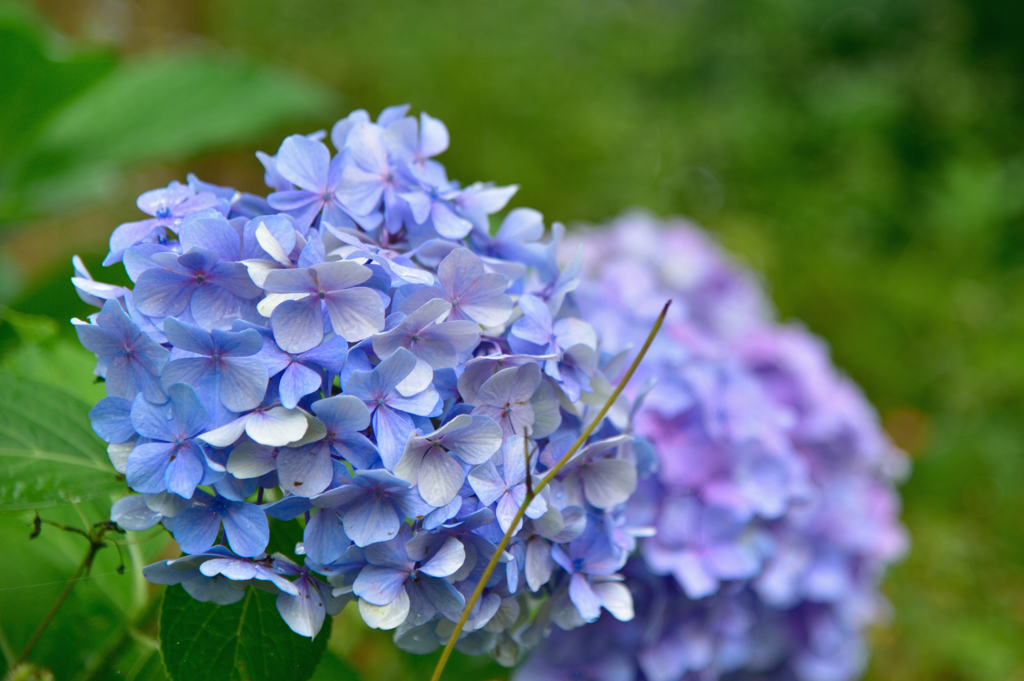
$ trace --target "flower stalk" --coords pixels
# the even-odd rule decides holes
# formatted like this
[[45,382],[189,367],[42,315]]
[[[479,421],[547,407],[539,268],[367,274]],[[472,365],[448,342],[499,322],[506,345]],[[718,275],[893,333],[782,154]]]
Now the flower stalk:
[[486,567],[471,596],[467,601],[463,612],[445,646],[430,681],[440,681],[444,669],[458,639],[484,589],[527,510],[536,497],[554,478],[584,444],[615,403],[642,361],[663,323],[672,301],[668,300],[663,308],[639,352],[627,371],[598,414],[561,458],[545,475],[535,487],[528,488],[525,498]]

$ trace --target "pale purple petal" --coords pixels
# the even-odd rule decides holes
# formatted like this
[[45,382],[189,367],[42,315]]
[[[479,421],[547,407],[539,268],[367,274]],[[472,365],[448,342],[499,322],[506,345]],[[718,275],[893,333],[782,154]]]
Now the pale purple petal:
[[310,497],[321,492],[327,488],[333,478],[334,470],[328,448],[321,444],[306,448],[280,450],[277,459],[277,469],[281,487],[290,493],[299,496]]
[[445,613],[460,614],[465,605],[465,598],[454,586],[444,579],[430,578],[422,578],[415,584],[409,587],[418,587],[429,602],[439,611]]
[[308,293],[315,294],[318,290],[318,284],[312,269],[284,269],[274,271],[268,274],[264,284],[264,290],[268,293]]
[[353,593],[370,603],[374,605],[382,606],[392,602],[404,591],[404,586],[410,575],[406,572],[388,567],[383,567],[375,565],[368,565],[362,569],[353,584]]
[[266,411],[253,412],[245,421],[245,432],[258,443],[270,446],[283,446],[299,440],[305,434],[308,427],[307,419],[300,410],[288,410],[281,407],[274,407]]
[[626,461],[614,459],[602,459],[585,464],[586,468],[582,476],[584,491],[587,501],[598,509],[609,509],[626,501],[636,489],[637,483],[637,472],[634,465]]
[[410,600],[404,588],[395,599],[385,606],[376,606],[360,598],[358,604],[359,612],[366,624],[370,627],[376,629],[388,630],[396,628],[406,620],[410,610]]
[[457,572],[464,564],[466,557],[465,547],[456,537],[447,537],[441,547],[420,567],[420,572],[439,578],[449,577]]
[[319,592],[316,588],[311,588],[306,578],[295,581],[298,594],[294,596],[284,593],[279,594],[276,602],[277,608],[283,619],[293,631],[301,636],[315,637],[322,627],[326,615],[324,605]]
[[220,397],[225,407],[235,412],[241,412],[253,409],[259,405],[263,399],[267,387],[268,379],[266,365],[257,357],[229,357],[222,360],[222,366],[220,378]]
[[291,353],[300,353],[311,349],[320,344],[323,338],[323,317],[320,300],[312,295],[300,300],[283,302],[274,309],[271,318],[271,323],[277,343],[284,350]]
[[413,432],[414,426],[411,417],[403,412],[396,411],[387,406],[380,406],[373,414],[373,427],[380,456],[385,468],[392,470],[401,458],[406,444]]
[[358,342],[375,334],[384,328],[384,304],[380,297],[374,290],[363,287],[332,291],[325,297],[325,303],[334,331],[349,342]]
[[279,174],[297,186],[312,192],[325,192],[330,160],[330,153],[325,145],[301,135],[292,135],[284,140],[277,155],[276,169]]
[[601,602],[584,575],[578,572],[572,575],[569,587],[570,598],[584,620],[590,622],[595,621],[600,615]]
[[238,479],[251,479],[260,477],[275,470],[277,453],[274,448],[261,445],[251,441],[246,441],[239,444],[231,450],[226,466],[227,472]]
[[[498,424],[486,416],[472,415],[461,422],[459,427],[444,434],[441,438],[441,443],[454,455],[469,464],[476,465],[486,462],[498,451],[502,443],[502,431]],[[451,424],[463,417],[459,416],[448,423]]]
[[358,546],[362,548],[374,543],[383,542],[393,538],[397,535],[402,523],[392,503],[388,500],[370,496],[358,502],[346,511],[344,515],[344,525],[349,538]]
[[131,531],[143,531],[156,525],[162,519],[162,515],[153,511],[146,505],[143,497],[139,495],[132,495],[120,499],[112,505],[110,512],[110,519],[124,529]]
[[634,609],[632,596],[627,586],[619,581],[595,581],[591,586],[597,597],[601,601],[601,605],[619,621],[631,621],[634,617]]
[[198,285],[194,276],[159,268],[153,268],[147,270],[140,275],[133,293],[135,306],[145,315],[159,317],[177,315],[185,309]]
[[424,500],[432,506],[439,507],[446,505],[454,499],[466,478],[466,473],[462,465],[456,459],[446,452],[437,448],[430,448],[422,459],[418,473],[417,483],[420,494]]
[[470,485],[484,506],[489,506],[499,499],[505,493],[506,487],[505,482],[493,463],[489,461],[472,470],[468,477]]
[[279,384],[279,393],[282,405],[288,409],[294,409],[300,399],[309,394],[316,392],[321,388],[323,381],[320,375],[316,371],[297,363],[293,363],[284,371]]

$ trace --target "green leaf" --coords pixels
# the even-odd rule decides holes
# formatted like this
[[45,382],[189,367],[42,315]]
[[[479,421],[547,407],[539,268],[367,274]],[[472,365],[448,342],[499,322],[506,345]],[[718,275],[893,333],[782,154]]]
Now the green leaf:
[[0,511],[15,511],[53,506],[69,501],[100,497],[123,491],[126,487],[109,462],[104,443],[93,433],[88,416],[89,408],[85,403],[60,389],[20,378],[8,372],[0,371],[0,465],[5,473],[0,478]]
[[160,619],[160,640],[164,663],[170,677],[177,681],[305,681],[312,676],[330,638],[331,618],[326,619],[323,629],[313,641],[291,632],[276,609],[276,596],[250,587],[244,599],[236,604],[225,606],[199,602],[187,594],[181,586],[173,586],[166,589]]
[[211,51],[199,51],[176,54],[159,54],[122,66],[61,110],[44,130],[15,183],[22,213],[53,212],[110,188],[121,168],[148,163],[170,163],[212,148],[241,144],[281,123],[317,119],[334,108],[335,96],[320,85],[295,74]]
[[4,92],[4,104],[0,109],[0,163],[9,164],[16,150],[25,147],[54,112],[112,70],[117,62],[110,51],[71,52],[59,49],[46,27],[27,9],[18,5],[0,4],[0,92]]
[[[79,581],[31,654],[31,661],[52,671],[56,679],[75,681],[123,678],[136,665],[151,667],[143,658],[155,651],[156,610],[149,602],[151,588],[142,577],[142,567],[168,554],[169,537],[160,527],[142,533],[131,533],[119,539],[128,545],[105,548],[98,553],[89,576]],[[44,524],[38,537],[30,539],[33,513],[16,515],[0,514],[0,546],[4,546],[4,558],[0,566],[0,634],[16,655],[25,645],[82,558],[89,545],[83,537]],[[45,520],[85,529],[77,512],[82,512],[89,524],[108,518],[111,498],[100,498],[77,504],[77,510],[68,505],[39,512]],[[163,672],[158,653],[155,668]],[[123,560],[125,567],[123,574],[116,570]],[[110,675],[100,675],[101,668],[107,669]],[[5,665],[0,661],[0,678]]]

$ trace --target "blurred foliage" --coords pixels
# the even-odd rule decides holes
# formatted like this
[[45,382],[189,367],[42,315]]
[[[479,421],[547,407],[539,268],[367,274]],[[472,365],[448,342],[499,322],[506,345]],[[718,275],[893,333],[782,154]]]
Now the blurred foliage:
[[[75,3],[37,0],[53,21],[72,34],[114,36],[120,47],[71,49],[36,30],[2,28],[0,59],[21,49],[21,80],[5,77],[0,126],[0,213],[27,238],[55,233],[52,221],[25,223],[24,215],[61,206],[79,216],[90,182],[131,164],[188,162],[156,174],[164,182],[198,166],[204,179],[261,191],[253,147],[273,150],[272,121],[251,122],[268,110],[306,122],[305,131],[327,126],[344,112],[303,79],[262,80],[273,76],[226,77],[198,72],[243,62],[237,74],[272,73],[254,62],[299,71],[370,111],[405,100],[447,122],[453,149],[443,157],[452,177],[521,184],[515,204],[537,207],[551,220],[602,220],[633,205],[697,218],[766,278],[782,317],[800,319],[832,344],[836,361],[864,386],[895,438],[915,456],[915,470],[903,492],[913,551],[887,582],[894,618],[876,631],[871,678],[982,681],[1020,677],[1024,657],[1024,316],[1024,4],[1010,0],[698,0],[512,0],[496,3],[341,0],[92,0]],[[31,270],[32,286],[8,304],[18,312],[60,319],[59,331],[43,336],[0,322],[0,363],[77,393],[94,389],[65,319],[89,313],[68,285],[69,266],[44,263]],[[98,585],[129,580],[107,575],[81,584],[31,659],[68,679],[98,655],[138,601],[101,598]],[[70,575],[81,549],[50,555],[26,539],[25,519],[0,518],[21,582],[4,572],[0,604],[3,639],[18,647],[60,587],[39,585]],[[348,610],[338,618],[317,678],[422,678],[432,661],[396,654],[382,632],[368,632]],[[94,263],[114,225],[138,216],[108,182],[110,212],[93,221],[82,219]],[[106,662],[107,668],[138,679],[161,670],[145,652],[145,630]],[[214,43],[233,51],[229,61],[207,46],[204,56],[165,61],[149,46],[173,47],[178,40]],[[451,678],[493,678],[501,673],[462,657]],[[76,618],[95,618],[100,629],[75,634]],[[60,640],[75,640],[75,655],[61,655]],[[210,156],[206,150],[226,145],[241,149]],[[280,88],[294,84],[303,90],[289,99]],[[191,81],[172,74],[193,64]],[[154,120],[171,105],[170,124]],[[69,255],[51,238],[53,257]]]
[[241,142],[282,121],[300,119],[330,106],[333,98],[324,89],[298,76],[211,51],[191,51],[178,54],[159,54],[127,64],[119,64],[113,52],[61,50],[51,43],[36,20],[14,6],[0,6],[0,88],[5,94],[5,106],[0,118],[0,225],[30,216],[69,210],[110,191],[124,169],[138,164],[181,159],[210,148]]

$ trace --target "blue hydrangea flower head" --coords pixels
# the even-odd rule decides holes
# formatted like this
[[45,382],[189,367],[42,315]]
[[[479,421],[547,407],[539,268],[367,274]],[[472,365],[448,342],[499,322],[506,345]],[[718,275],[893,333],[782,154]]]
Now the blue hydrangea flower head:
[[[225,604],[239,601],[248,585],[277,593],[277,607],[284,621],[299,635],[315,637],[325,621],[352,600],[369,626],[394,630],[397,645],[424,654],[446,641],[506,530],[515,533],[502,567],[487,583],[458,642],[459,649],[514,664],[553,622],[575,626],[594,619],[595,606],[625,619],[631,609],[619,569],[643,532],[625,513],[638,478],[636,448],[617,407],[578,456],[531,504],[522,523],[511,522],[530,488],[592,421],[611,390],[595,325],[580,315],[573,296],[581,281],[579,255],[559,265],[564,229],[555,224],[547,237],[542,214],[521,206],[501,215],[518,188],[450,180],[441,160],[451,141],[444,122],[400,104],[374,117],[359,109],[325,132],[288,136],[273,155],[257,152],[270,192],[259,197],[192,177],[139,197],[145,218],[116,228],[105,264],[123,263],[133,287],[112,286],[96,280],[76,258],[73,281],[82,299],[100,310],[75,326],[83,344],[94,353],[108,394],[89,415],[132,492],[112,508],[112,519],[126,529],[167,528],[186,555],[148,567],[144,574],[156,584],[180,584],[197,599]],[[301,526],[300,561],[264,554],[271,542],[269,518]]]

